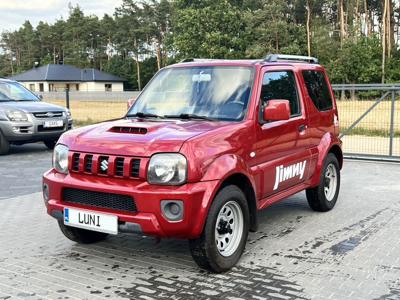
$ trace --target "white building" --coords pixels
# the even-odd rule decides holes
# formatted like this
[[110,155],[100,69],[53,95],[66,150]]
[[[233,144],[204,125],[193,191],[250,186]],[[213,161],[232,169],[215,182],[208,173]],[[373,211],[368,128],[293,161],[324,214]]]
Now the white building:
[[123,83],[125,79],[119,77],[96,69],[82,69],[69,65],[64,65],[50,64],[48,65],[34,68],[30,70],[11,77],[10,79],[15,80],[23,84],[27,88],[34,92],[65,91],[67,88],[71,91],[86,91],[90,92],[111,91],[124,91]]

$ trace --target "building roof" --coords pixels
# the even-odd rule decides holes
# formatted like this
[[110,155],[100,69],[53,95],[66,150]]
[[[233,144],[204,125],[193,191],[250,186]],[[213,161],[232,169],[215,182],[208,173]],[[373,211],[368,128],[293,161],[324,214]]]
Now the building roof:
[[91,82],[95,81],[104,82],[122,82],[126,80],[115,75],[91,68],[82,69],[69,65],[51,64],[43,66],[34,68],[25,72],[18,74],[10,78],[10,79],[23,82],[34,81],[51,81],[74,82]]

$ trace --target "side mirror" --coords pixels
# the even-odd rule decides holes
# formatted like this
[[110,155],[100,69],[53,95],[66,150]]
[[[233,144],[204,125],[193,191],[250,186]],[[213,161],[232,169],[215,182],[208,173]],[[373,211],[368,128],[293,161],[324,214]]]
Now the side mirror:
[[284,100],[278,99],[280,100],[270,100],[268,101],[268,105],[264,108],[263,115],[263,121],[275,121],[286,120],[290,119],[290,107],[289,102],[288,100]]
[[37,94],[37,96],[40,100],[41,102],[43,99],[43,95],[41,94]]

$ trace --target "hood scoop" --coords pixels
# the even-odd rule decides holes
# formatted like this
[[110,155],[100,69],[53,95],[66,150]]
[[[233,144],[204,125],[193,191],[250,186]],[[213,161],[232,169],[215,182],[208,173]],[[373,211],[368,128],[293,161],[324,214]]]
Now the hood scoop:
[[124,126],[114,126],[108,131],[118,133],[137,134],[139,134],[143,135],[147,133],[147,128],[138,127]]

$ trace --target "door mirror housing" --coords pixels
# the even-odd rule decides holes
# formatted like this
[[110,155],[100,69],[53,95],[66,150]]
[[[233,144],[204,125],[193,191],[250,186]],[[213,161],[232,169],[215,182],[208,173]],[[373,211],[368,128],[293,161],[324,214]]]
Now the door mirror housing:
[[277,121],[286,120],[290,119],[290,109],[289,100],[277,99],[275,100],[269,100],[267,106],[264,108],[263,113],[263,120],[264,122],[273,121]]

